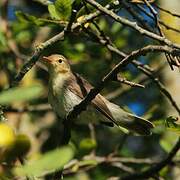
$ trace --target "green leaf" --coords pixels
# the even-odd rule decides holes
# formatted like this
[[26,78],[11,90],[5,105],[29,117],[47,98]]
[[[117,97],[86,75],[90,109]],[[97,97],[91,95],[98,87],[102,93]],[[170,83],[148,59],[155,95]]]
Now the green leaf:
[[44,22],[42,18],[38,18],[32,15],[27,14],[20,11],[16,11],[15,13],[17,18],[18,18],[19,21],[26,23],[30,23],[34,24],[38,26],[41,26],[46,24],[45,20]]
[[167,132],[166,132],[165,136],[160,140],[160,144],[163,149],[167,152],[171,151],[172,148],[178,139],[179,137],[178,133],[177,135],[173,133]]
[[3,32],[1,30],[0,33],[0,45],[7,46],[7,41],[5,36]]
[[39,176],[43,174],[43,175],[54,171],[58,169],[58,170],[62,169],[65,164],[70,160],[71,160],[73,156],[73,152],[71,148],[69,147],[63,147],[46,153],[36,161],[31,163],[14,169],[15,174],[19,176]]
[[180,125],[175,126],[177,127],[171,127],[167,128],[168,130],[174,132],[179,135],[180,135]]
[[169,167],[170,166],[164,166],[166,167],[162,168],[160,172],[159,171],[160,176],[166,178],[168,173]]
[[55,7],[56,11],[61,19],[63,20],[67,20],[71,14],[71,10],[72,6],[71,6],[73,2],[72,0],[56,0],[55,3]]
[[168,141],[165,139],[161,139],[160,142],[161,147],[167,152],[169,152],[171,150],[172,146],[172,144]]
[[15,14],[18,20],[22,22],[27,22],[28,20],[27,21],[28,18],[26,14],[20,11],[16,11]]
[[113,23],[112,28],[111,26],[111,30],[112,34],[115,34],[119,32],[121,27],[121,24],[119,23]]
[[86,46],[82,43],[78,43],[74,45],[74,47],[77,51],[82,52],[84,51],[85,47]]
[[19,43],[25,43],[30,42],[30,41],[33,37],[32,38],[32,33],[28,30],[22,30],[21,33],[18,33],[15,38],[16,42]]
[[55,5],[51,4],[49,5],[48,6],[48,10],[52,19],[60,20],[61,19],[56,10]]
[[92,149],[96,148],[97,145],[95,140],[90,138],[87,138],[83,139],[80,143],[80,148],[83,149],[89,150]]
[[43,91],[43,87],[40,85],[32,85],[34,86],[26,87],[20,87],[12,88],[6,91],[1,92],[0,95],[0,104],[5,105],[10,104],[14,102],[19,102],[31,100],[37,98],[41,95],[42,95]]

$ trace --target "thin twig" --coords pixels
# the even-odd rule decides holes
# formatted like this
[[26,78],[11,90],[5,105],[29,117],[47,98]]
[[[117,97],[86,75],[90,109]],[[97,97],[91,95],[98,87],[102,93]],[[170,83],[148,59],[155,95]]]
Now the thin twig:
[[[160,19],[158,19],[159,23],[163,26],[168,30],[170,30],[174,31],[178,33],[180,33],[180,30],[169,25],[164,22]],[[139,9],[145,14],[152,19],[154,19],[154,17],[141,6],[140,5],[136,5],[137,8]]]
[[122,0],[121,1],[119,0],[119,1],[131,15],[136,19],[137,19],[137,21],[141,23],[142,27],[144,27],[148,30],[152,32],[153,32],[152,26],[151,28],[148,23],[145,22],[144,18],[137,13],[126,1]]
[[70,122],[69,123],[79,115],[82,111],[86,110],[87,105],[93,100],[96,96],[104,87],[107,83],[108,82],[114,78],[120,70],[122,68],[133,61],[135,59],[142,55],[144,56],[149,53],[152,52],[161,52],[174,53],[172,54],[177,53],[176,50],[173,49],[167,46],[154,46],[149,45],[137,50],[128,55],[117,64],[102,80],[103,81],[100,81],[96,88],[92,88],[88,94],[86,96],[79,104],[74,107],[72,111],[70,111],[67,117],[66,121]]
[[173,43],[169,40],[156,34],[149,31],[137,25],[137,23],[124,18],[117,15],[112,11],[109,10],[105,7],[104,7],[95,1],[93,0],[85,0],[86,2],[90,4],[103,13],[107,15],[116,21],[119,22],[124,25],[132,28],[140,33],[140,34],[145,35],[151,38],[167,45],[171,47],[176,47],[174,48],[180,49],[180,45],[178,44]]
[[150,77],[153,81],[158,87],[165,97],[167,97],[167,98],[170,102],[174,108],[175,108],[179,115],[180,115],[180,110],[176,102],[168,91],[165,87],[159,80],[160,79],[156,78],[150,73],[146,70],[140,66],[138,66],[141,71],[145,73],[148,77]]
[[121,82],[119,83],[123,83],[132,87],[145,88],[145,86],[138,83],[137,83],[130,81],[126,80],[126,78],[123,78],[118,76],[116,81]]
[[[162,30],[161,29],[160,24],[159,26],[158,16],[157,12],[155,10],[147,0],[143,0],[149,9],[151,13],[153,16],[153,18],[155,22],[156,28],[158,29],[159,33],[160,36],[165,38],[165,36]],[[172,60],[173,62],[173,60],[169,54],[165,53],[166,58],[169,65],[172,71],[173,69],[174,71]]]
[[[74,169],[71,167],[78,166],[80,170],[86,170],[86,171],[93,168],[97,167],[97,165],[105,164],[109,165],[110,166],[115,166],[119,168],[124,171],[130,173],[133,173],[128,171],[129,169],[126,168],[127,166],[128,168],[130,163],[131,164],[148,165],[157,164],[161,162],[160,159],[156,159],[142,158],[122,157],[113,156],[116,154],[110,154],[106,156],[99,156],[90,154],[90,155],[85,156],[82,161],[80,160],[74,159],[70,161],[66,166],[65,164],[64,170],[64,174],[69,174],[73,173],[72,169]],[[96,165],[92,165],[91,163],[88,165],[84,166],[83,163],[80,163],[84,160],[88,160],[95,161],[95,164],[97,163],[98,164]],[[116,166],[118,164],[120,164],[120,166]],[[127,163],[129,165],[128,166],[126,165]],[[131,170],[133,171],[132,167]],[[177,161],[172,161],[175,162]]]
[[[151,74],[155,72],[148,66],[143,64],[142,63],[135,60],[134,59],[131,63],[134,65],[144,73],[148,76],[155,82],[162,92],[168,99],[171,103],[178,113],[179,114],[180,114],[180,110],[178,106],[175,101],[171,95],[166,89],[160,82],[158,79],[159,78],[153,78],[155,77]],[[127,55],[123,52],[119,50],[113,45],[112,47],[112,45],[107,43],[97,35],[86,29],[84,29],[89,35],[93,36],[92,39],[95,40],[103,45],[105,45],[106,48],[110,51],[117,54],[118,55],[122,58],[124,57],[124,59]]]

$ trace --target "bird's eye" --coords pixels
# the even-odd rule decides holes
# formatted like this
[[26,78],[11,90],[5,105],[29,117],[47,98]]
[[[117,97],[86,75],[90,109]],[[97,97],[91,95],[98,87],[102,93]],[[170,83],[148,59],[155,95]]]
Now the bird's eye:
[[60,63],[62,63],[62,60],[60,59],[57,61]]

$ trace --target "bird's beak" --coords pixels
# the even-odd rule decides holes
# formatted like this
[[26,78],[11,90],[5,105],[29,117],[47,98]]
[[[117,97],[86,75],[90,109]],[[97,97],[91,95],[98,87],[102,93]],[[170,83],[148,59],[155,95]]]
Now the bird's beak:
[[48,63],[52,63],[52,59],[48,57],[44,56],[43,57],[42,59],[44,59],[42,60]]

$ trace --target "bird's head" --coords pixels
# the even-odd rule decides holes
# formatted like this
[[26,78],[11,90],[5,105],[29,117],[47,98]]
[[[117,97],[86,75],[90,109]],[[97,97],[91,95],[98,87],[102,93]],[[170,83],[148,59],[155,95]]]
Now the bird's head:
[[60,73],[64,74],[65,73],[70,72],[70,66],[67,60],[64,56],[58,54],[54,54],[52,55],[45,57],[47,56],[43,56],[42,61],[43,59],[44,64],[47,66],[49,73]]

